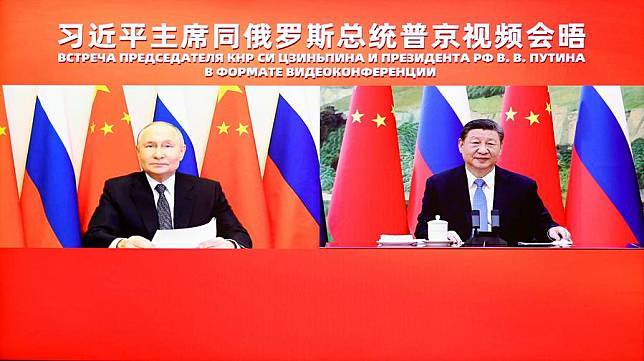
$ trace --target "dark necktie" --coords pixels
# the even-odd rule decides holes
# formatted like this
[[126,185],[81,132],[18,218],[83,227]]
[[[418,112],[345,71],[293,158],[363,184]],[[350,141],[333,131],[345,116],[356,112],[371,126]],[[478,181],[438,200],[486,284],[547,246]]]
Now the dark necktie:
[[157,204],[157,208],[159,224],[159,229],[163,230],[166,229],[173,229],[171,216],[169,204],[164,194],[166,187],[162,184],[156,184],[155,189],[159,194],[159,198]]

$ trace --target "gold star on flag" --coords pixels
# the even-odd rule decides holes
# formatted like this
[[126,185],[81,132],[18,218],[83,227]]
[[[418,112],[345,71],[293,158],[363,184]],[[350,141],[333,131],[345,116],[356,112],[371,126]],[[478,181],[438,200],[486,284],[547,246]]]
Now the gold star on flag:
[[239,125],[237,129],[234,129],[239,133],[240,137],[243,133],[249,134],[247,129],[249,125],[244,125],[241,123],[239,123]]
[[371,120],[376,123],[378,129],[382,124],[382,126],[386,126],[385,119],[386,121],[386,117],[383,117],[379,115],[381,114],[377,114],[377,117],[374,119]]
[[7,134],[6,132],[7,128],[8,127],[4,127],[0,126],[0,136],[6,136]]
[[535,123],[540,123],[538,119],[538,118],[540,114],[535,114],[531,111],[530,110],[530,114],[527,118],[526,116],[525,119],[529,120],[530,124],[531,125]]
[[219,89],[217,101],[219,102],[224,96],[228,91],[231,91],[243,94],[243,93],[240,87],[238,86],[220,86]]
[[123,112],[123,117],[120,119],[124,121],[129,125],[131,121],[131,116],[127,113]]
[[90,133],[92,134],[96,133],[95,132],[96,125],[95,122],[92,122],[92,123],[89,128],[90,128]]
[[114,133],[113,129],[114,125],[110,125],[106,122],[105,121],[104,126],[99,130],[103,131],[104,136],[105,136],[109,133]]
[[395,111],[394,104],[392,104],[391,107],[391,111],[389,111],[393,114]]
[[101,91],[104,92],[109,93],[111,92],[107,86],[105,85],[100,85],[95,87],[95,92]]
[[506,118],[506,120],[515,120],[514,117],[517,113],[515,110],[514,112],[511,106],[507,112],[505,112]]
[[364,114],[360,113],[358,109],[357,108],[353,114],[351,114],[352,119],[352,123],[359,122],[357,123],[361,123],[361,119]]
[[552,108],[551,109],[551,104],[546,102],[546,108],[545,110],[549,113],[547,114],[551,114]]
[[231,127],[224,122],[226,121],[223,121],[221,125],[216,126],[216,129],[217,127],[219,131],[218,134],[224,134],[222,133],[229,134],[227,130]]

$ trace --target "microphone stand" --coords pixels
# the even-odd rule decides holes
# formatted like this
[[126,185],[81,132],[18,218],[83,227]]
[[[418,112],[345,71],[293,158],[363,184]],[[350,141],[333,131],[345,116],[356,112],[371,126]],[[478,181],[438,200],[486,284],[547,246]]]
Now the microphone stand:
[[507,247],[508,243],[499,236],[500,224],[500,211],[495,209],[491,213],[491,231],[480,231],[480,210],[472,210],[471,216],[472,218],[472,231],[471,238],[466,242],[465,246],[474,247],[487,247],[488,245],[492,247]]
[[476,241],[478,237],[480,226],[480,211],[475,209],[471,211],[472,230],[470,240],[466,241],[465,246],[476,246]]

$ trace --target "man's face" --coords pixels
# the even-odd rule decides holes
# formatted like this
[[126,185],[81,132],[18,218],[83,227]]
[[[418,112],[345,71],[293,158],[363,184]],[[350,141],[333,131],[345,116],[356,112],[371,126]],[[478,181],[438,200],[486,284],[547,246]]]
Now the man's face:
[[490,172],[494,167],[501,152],[502,148],[498,133],[494,130],[473,129],[469,131],[464,141],[459,139],[459,150],[463,157],[465,163],[467,167],[472,173],[478,177],[482,177]]
[[181,136],[176,129],[162,123],[156,123],[141,132],[137,146],[137,153],[141,167],[146,173],[159,182],[163,182],[175,173],[184,155],[186,147],[182,140]]

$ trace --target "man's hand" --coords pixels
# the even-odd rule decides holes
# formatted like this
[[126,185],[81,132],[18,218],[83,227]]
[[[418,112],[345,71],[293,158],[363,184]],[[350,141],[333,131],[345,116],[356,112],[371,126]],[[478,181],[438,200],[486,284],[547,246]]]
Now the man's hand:
[[214,239],[206,241],[203,242],[198,245],[198,248],[205,248],[226,249],[232,249],[236,248],[235,244],[234,243],[230,241],[220,237],[219,237],[214,238]]
[[565,228],[561,226],[556,226],[551,228],[548,231],[548,235],[552,240],[557,241],[564,239],[569,241],[571,236],[569,231]]
[[152,246],[152,242],[147,239],[143,237],[139,236],[131,236],[131,237],[124,239],[123,239],[118,243],[117,248],[151,248]]
[[452,244],[452,247],[461,247],[463,244],[463,242],[458,234],[454,231],[448,231],[447,236],[448,242],[449,240]]

